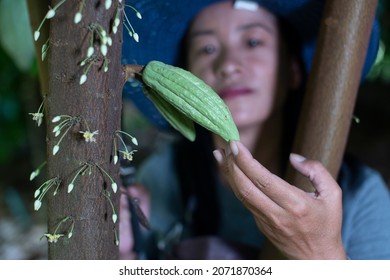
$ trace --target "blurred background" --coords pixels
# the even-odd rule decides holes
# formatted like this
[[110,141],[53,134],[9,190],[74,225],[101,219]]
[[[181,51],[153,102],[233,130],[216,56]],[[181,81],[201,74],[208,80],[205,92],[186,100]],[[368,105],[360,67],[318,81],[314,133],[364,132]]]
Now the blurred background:
[[[45,159],[46,152],[45,141],[45,124],[38,127],[29,113],[36,112],[42,102],[32,38],[25,0],[0,0],[0,259],[47,259],[47,241],[41,238],[46,231],[46,215],[45,202],[38,212],[33,210],[34,192],[44,181],[44,175],[30,181],[30,175]],[[379,16],[382,28],[382,40],[376,63],[360,89],[355,110],[356,121],[352,125],[346,151],[379,171],[390,186],[390,7],[389,0],[382,0],[379,4]],[[164,142],[169,141],[170,136],[158,132],[138,113],[129,100],[123,100],[123,130],[137,137],[139,144],[133,165],[138,166],[146,156]]]

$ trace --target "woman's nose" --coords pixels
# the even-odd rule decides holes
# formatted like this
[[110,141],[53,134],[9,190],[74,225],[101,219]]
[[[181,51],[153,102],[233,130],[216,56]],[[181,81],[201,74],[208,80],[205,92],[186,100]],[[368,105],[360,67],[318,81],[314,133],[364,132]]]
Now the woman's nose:
[[221,55],[217,58],[216,65],[216,71],[217,75],[223,78],[226,78],[240,73],[241,71],[241,65],[240,61],[238,57],[238,53],[233,51],[225,51],[221,53]]

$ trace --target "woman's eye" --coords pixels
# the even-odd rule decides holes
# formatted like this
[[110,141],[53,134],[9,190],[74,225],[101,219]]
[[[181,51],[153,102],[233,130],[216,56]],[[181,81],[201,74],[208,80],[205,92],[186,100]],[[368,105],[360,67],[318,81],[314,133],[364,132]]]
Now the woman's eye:
[[206,54],[211,54],[215,52],[216,48],[212,45],[208,45],[204,46],[201,50],[201,53]]
[[252,47],[256,47],[262,44],[262,42],[261,41],[257,39],[252,38],[248,40],[247,43],[248,46],[254,48]]

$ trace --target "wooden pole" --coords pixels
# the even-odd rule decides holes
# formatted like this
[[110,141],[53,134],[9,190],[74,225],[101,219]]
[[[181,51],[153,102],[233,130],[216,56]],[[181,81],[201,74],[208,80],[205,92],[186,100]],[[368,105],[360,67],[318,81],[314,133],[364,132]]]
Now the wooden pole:
[[[292,151],[308,158],[318,160],[323,163],[333,176],[337,178],[343,156],[352,119],[357,92],[361,79],[361,75],[378,1],[374,0],[359,0],[349,1],[327,0],[321,23],[317,46],[309,78],[302,109]],[[285,175],[288,182],[306,191],[314,191],[311,182],[290,167]],[[267,242],[260,257],[264,259],[282,259],[286,258],[269,242]]]
[[[377,5],[378,0],[359,0],[349,1],[327,0],[324,13],[321,23],[319,36],[311,73],[310,74],[293,149],[295,153],[301,154],[308,158],[321,161],[335,178],[337,177],[345,149],[348,136],[358,89],[361,79],[361,74],[364,63]],[[290,168],[287,173],[287,181],[307,191],[314,191],[308,180]]]

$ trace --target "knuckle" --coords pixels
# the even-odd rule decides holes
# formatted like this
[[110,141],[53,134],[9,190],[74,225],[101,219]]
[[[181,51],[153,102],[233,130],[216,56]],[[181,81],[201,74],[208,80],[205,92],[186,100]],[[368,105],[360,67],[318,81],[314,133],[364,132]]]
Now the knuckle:
[[324,168],[323,164],[319,161],[315,160],[311,160],[310,163],[311,167],[314,172],[319,172],[323,170]]
[[271,174],[269,175],[265,175],[259,178],[254,179],[253,182],[256,187],[262,189],[260,188],[266,189],[270,188],[272,186],[273,176],[275,176]]
[[242,188],[238,188],[236,192],[236,195],[238,199],[240,202],[244,202],[248,201],[248,198],[250,198],[253,192],[253,187],[251,186],[247,186],[249,187]]
[[341,200],[342,198],[342,189],[338,186],[336,186],[333,191],[333,194],[335,198]]
[[308,174],[308,176],[311,181],[315,178],[317,174],[321,174],[324,170],[324,166],[323,165],[320,161],[314,160],[310,160],[309,162],[309,166],[310,168]]
[[309,212],[308,207],[309,209],[308,204],[306,201],[302,200],[303,201],[296,202],[294,206],[291,211],[292,211],[293,215],[298,219],[301,219],[307,216]]

